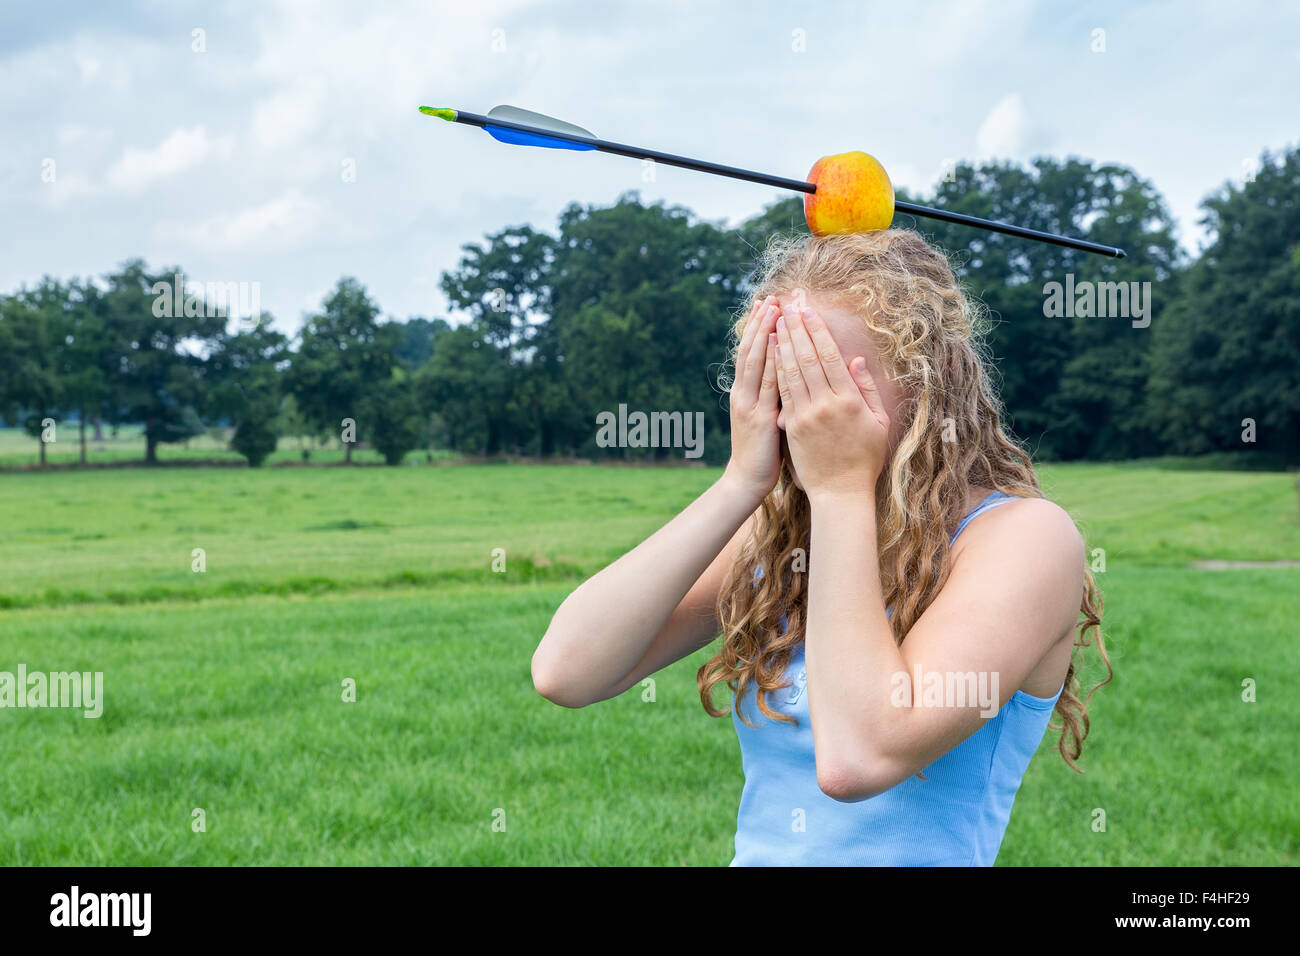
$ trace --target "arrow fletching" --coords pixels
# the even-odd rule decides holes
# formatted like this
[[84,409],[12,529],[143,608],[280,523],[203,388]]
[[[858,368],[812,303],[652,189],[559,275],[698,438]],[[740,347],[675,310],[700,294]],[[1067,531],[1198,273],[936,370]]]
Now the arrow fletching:
[[[595,135],[582,127],[539,113],[508,105],[500,105],[493,108],[486,114],[487,118],[552,130],[556,132],[596,139]],[[596,145],[572,142],[535,133],[527,133],[488,124],[482,128],[493,137],[503,143],[582,151],[596,150]]]

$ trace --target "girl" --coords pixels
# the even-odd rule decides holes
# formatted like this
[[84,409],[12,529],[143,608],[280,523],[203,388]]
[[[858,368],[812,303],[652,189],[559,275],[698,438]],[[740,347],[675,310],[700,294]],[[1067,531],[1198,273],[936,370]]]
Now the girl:
[[744,772],[732,865],[992,865],[1020,782],[1054,709],[1061,717],[1059,752],[1073,769],[1088,731],[1087,699],[1080,701],[1073,654],[1094,634],[1111,678],[1100,630],[1101,602],[1072,519],[1042,495],[1028,456],[1006,436],[979,346],[983,319],[960,289],[946,259],[909,230],[774,241],[758,273],[756,301],[736,327],[735,373],[730,389],[732,458],[718,481],[657,533],[577,588],[559,607],[531,662],[537,692],[563,707],[580,707],[613,697],[722,635],[721,649],[697,672],[701,701],[710,716],[723,716],[711,700],[718,683],[729,686]]

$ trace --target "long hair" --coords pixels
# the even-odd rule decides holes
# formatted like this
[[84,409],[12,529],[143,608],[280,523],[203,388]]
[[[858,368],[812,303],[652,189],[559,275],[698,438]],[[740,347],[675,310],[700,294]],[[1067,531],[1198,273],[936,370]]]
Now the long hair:
[[[876,344],[885,373],[895,379],[903,396],[891,427],[893,451],[876,487],[878,542],[884,598],[895,640],[900,643],[943,587],[951,570],[950,538],[964,515],[969,485],[989,487],[1017,497],[1043,497],[1028,453],[1007,434],[987,368],[987,310],[963,292],[946,258],[913,231],[893,229],[863,234],[775,238],[769,245],[754,275],[754,298],[788,294],[795,288],[858,313]],[[806,568],[811,522],[809,499],[794,483],[786,461],[776,488],[760,505],[752,530],[720,587],[718,609],[723,639],[719,652],[698,670],[697,680],[703,708],[714,718],[730,712],[713,706],[712,691],[722,681],[736,694],[737,705],[752,686],[760,711],[770,719],[795,720],[772,709],[766,696],[790,685],[782,681],[793,651],[804,638],[808,589]],[[1103,603],[1095,579],[1086,567],[1075,653],[1094,637],[1108,676],[1081,699],[1074,652],[1055,712],[1061,716],[1059,752],[1073,770],[1089,731],[1088,705],[1094,692],[1114,677],[1100,629]],[[747,318],[747,307],[732,328],[738,344]]]

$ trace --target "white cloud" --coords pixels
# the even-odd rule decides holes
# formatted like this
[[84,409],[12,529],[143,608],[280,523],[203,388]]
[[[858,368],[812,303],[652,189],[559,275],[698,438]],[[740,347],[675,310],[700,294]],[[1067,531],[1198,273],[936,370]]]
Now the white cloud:
[[42,194],[46,197],[49,204],[55,207],[60,207],[87,196],[93,195],[95,191],[86,177],[78,173],[59,174],[53,182],[43,184]]
[[82,54],[78,54],[75,58],[83,82],[88,83],[94,80],[99,73],[103,65],[102,60],[96,57]]
[[220,251],[257,251],[262,252],[292,248],[320,231],[325,218],[325,204],[303,194],[298,188],[292,188],[280,196],[265,203],[214,216],[195,224],[171,222],[161,224],[157,230],[160,240],[179,241],[207,250]]
[[119,189],[132,192],[141,190],[159,180],[180,173],[197,165],[213,154],[228,155],[230,147],[229,139],[210,139],[204,125],[189,128],[176,128],[158,146],[151,149],[127,148],[118,160],[109,170],[106,177],[109,184]]
[[59,144],[65,146],[75,144],[84,138],[87,134],[87,128],[80,125],[73,124],[60,127],[57,133]]
[[979,127],[976,139],[977,152],[980,159],[997,158],[1018,158],[1028,139],[1030,123],[1023,101],[1019,93],[1013,93],[1006,96],[993,107]]
[[[813,4],[795,15],[761,4],[745,15],[725,16],[692,0],[620,5],[501,0],[454,4],[409,0],[361,4],[266,0],[205,7],[202,19],[167,15],[153,0],[104,13],[93,3],[77,14],[30,6],[29,29],[6,30],[0,53],[0,205],[13,210],[0,267],[0,292],[50,274],[91,273],[132,255],[223,276],[275,268],[263,304],[291,327],[300,299],[314,307],[339,274],[356,275],[390,314],[438,314],[445,306],[435,277],[458,262],[461,244],[523,221],[549,231],[568,202],[607,204],[628,188],[732,223],[789,193],[663,166],[650,184],[635,160],[516,149],[415,113],[421,102],[478,111],[503,101],[561,116],[614,139],[798,178],[818,156],[860,148],[880,158],[896,185],[925,193],[941,179],[944,159],[1029,158],[1031,154],[1074,155],[1131,166],[1157,184],[1193,238],[1200,197],[1262,148],[1293,142],[1297,133],[1287,92],[1300,86],[1300,63],[1287,44],[1300,28],[1300,10],[1252,0],[1228,13],[1208,0],[1118,7],[1105,15],[1109,52],[1091,53],[1092,13],[1042,12],[1040,0],[940,0],[924,5]],[[207,29],[207,53],[192,53],[189,30]],[[58,159],[57,184],[38,177],[45,157]],[[1194,69],[1211,47],[1224,71]],[[794,28],[807,30],[807,53],[791,50]],[[343,158],[357,160],[356,182],[339,177]],[[1245,67],[1268,63],[1270,83]],[[1143,104],[1167,106],[1155,120]]]
[[256,146],[272,149],[299,145],[316,129],[324,113],[326,94],[324,81],[318,78],[313,80],[303,79],[297,80],[289,87],[260,100],[252,112],[252,139]]

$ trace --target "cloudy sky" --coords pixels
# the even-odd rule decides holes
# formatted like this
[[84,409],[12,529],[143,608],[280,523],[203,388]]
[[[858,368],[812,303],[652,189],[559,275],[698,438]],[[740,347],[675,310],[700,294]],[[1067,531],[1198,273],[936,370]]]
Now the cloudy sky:
[[136,255],[155,267],[180,264],[190,280],[259,282],[262,303],[292,332],[342,274],[360,278],[389,316],[447,315],[437,278],[457,263],[460,245],[516,223],[553,231],[557,213],[569,202],[608,204],[626,190],[687,206],[706,219],[736,222],[783,195],[777,190],[661,166],[650,183],[634,159],[504,146],[475,130],[419,115],[421,103],[481,112],[503,102],[567,118],[606,138],[801,178],[818,156],[859,148],[878,156],[897,185],[926,193],[954,158],[1077,156],[1131,166],[1165,194],[1189,251],[1202,243],[1198,205],[1207,192],[1244,177],[1260,152],[1300,142],[1300,7],[1263,2],[1077,3],[1024,1],[713,3],[703,0],[300,3],[277,0],[216,4],[155,1],[6,4],[0,13],[0,293],[53,276],[97,275]]

